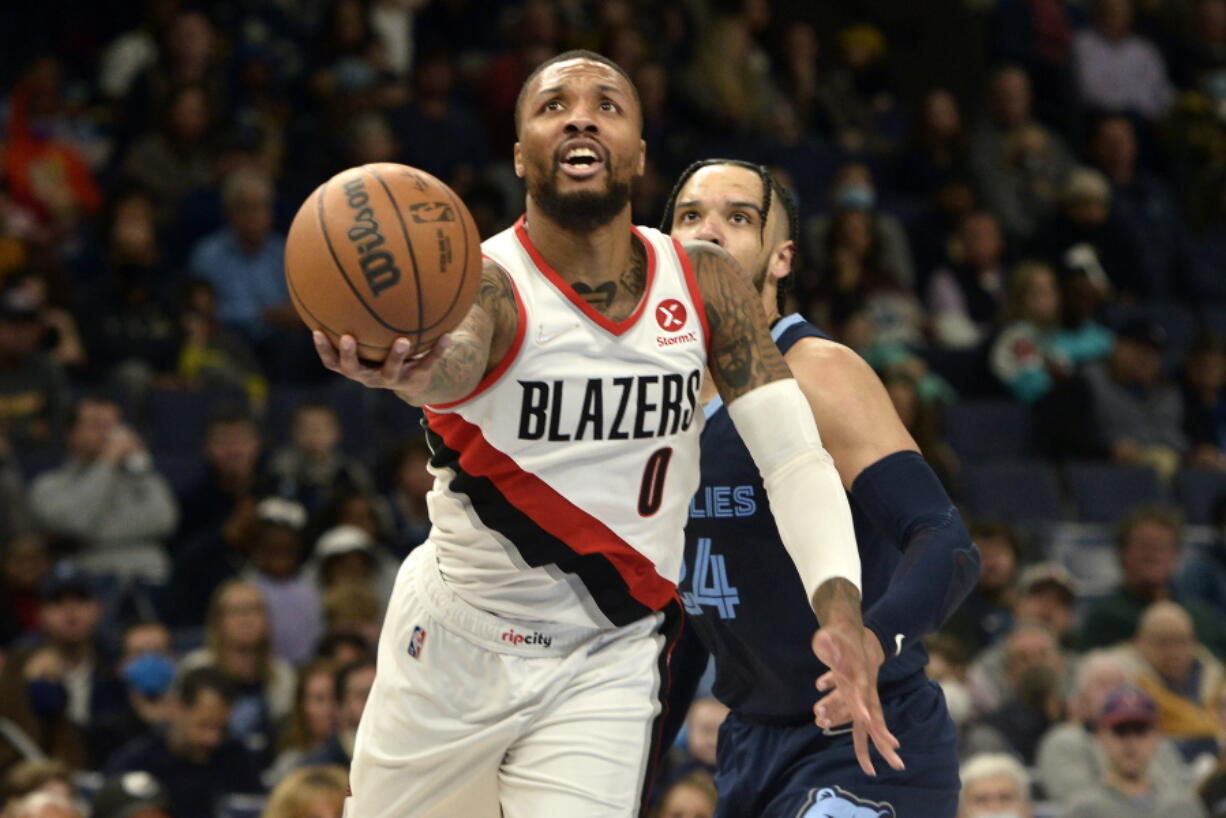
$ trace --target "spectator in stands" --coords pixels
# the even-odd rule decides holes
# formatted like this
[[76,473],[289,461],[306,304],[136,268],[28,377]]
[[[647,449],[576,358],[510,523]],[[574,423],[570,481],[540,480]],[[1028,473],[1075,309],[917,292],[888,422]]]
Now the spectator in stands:
[[58,795],[71,799],[75,796],[72,780],[72,771],[62,762],[54,760],[25,760],[14,765],[3,778],[3,787],[0,791],[0,814],[8,818],[17,801],[36,792],[40,792]]
[[[1077,668],[1075,682],[1067,703],[1067,720],[1050,728],[1041,739],[1037,755],[1038,774],[1045,793],[1051,800],[1067,805],[1079,792],[1105,781],[1107,761],[1102,748],[1094,734],[1097,717],[1110,690],[1129,682],[1125,665],[1119,656],[1105,650],[1096,650],[1085,654]],[[1164,736],[1159,742],[1150,764],[1150,774],[1155,780],[1190,782],[1190,772],[1173,743]]]
[[178,500],[183,512],[176,540],[180,548],[201,537],[212,536],[235,525],[237,514],[253,511],[252,499],[260,481],[261,434],[255,419],[248,413],[236,407],[226,407],[214,413],[207,422],[203,450],[207,473]]
[[718,795],[710,774],[696,772],[672,783],[660,797],[659,805],[650,815],[654,818],[714,818]]
[[335,730],[324,744],[303,758],[302,765],[336,764],[347,770],[352,756],[356,732],[375,676],[375,662],[368,657],[338,668],[335,677],[335,694],[337,705]]
[[431,525],[426,504],[426,495],[433,487],[434,478],[427,470],[430,453],[423,436],[413,436],[402,443],[391,460],[390,477],[390,488],[383,498],[391,523],[391,537],[389,543],[396,558],[404,558],[415,547],[425,540],[429,533]]
[[1219,612],[1181,594],[1171,585],[1180,555],[1182,523],[1177,511],[1163,506],[1143,506],[1128,513],[1120,523],[1115,539],[1122,577],[1121,583],[1113,592],[1089,605],[1083,618],[1079,642],[1083,649],[1113,646],[1130,639],[1136,633],[1144,610],[1155,601],[1170,599],[1181,604],[1192,618],[1197,640],[1220,658],[1226,655],[1226,635]]
[[12,538],[33,529],[33,519],[29,508],[24,477],[19,463],[7,439],[0,431],[0,542],[7,542]]
[[768,121],[773,105],[778,103],[782,95],[769,76],[769,62],[756,44],[744,18],[733,13],[713,17],[694,45],[694,59],[683,75],[684,91],[706,122],[718,129],[733,132],[746,132],[762,128]]
[[296,769],[277,785],[270,795],[269,803],[261,818],[341,818],[345,798],[348,791],[348,775],[345,767],[337,765],[321,765]]
[[1074,164],[1073,154],[1060,137],[1037,122],[1032,115],[1032,94],[1029,78],[1021,68],[1009,65],[997,71],[990,80],[987,117],[970,136],[969,163],[987,209],[996,215],[1010,240],[1025,240],[1031,237],[1055,206],[1059,191]]
[[1071,70],[1071,49],[1075,24],[1079,17],[1070,5],[1059,0],[1003,0],[993,7],[990,24],[990,52],[995,59],[1020,65],[1033,81],[1039,118],[1058,127],[1068,124],[1074,110]]
[[368,651],[374,649],[377,645],[380,628],[382,607],[374,589],[363,583],[346,582],[335,585],[323,595],[323,611],[326,635],[349,634],[357,636]]
[[1198,178],[1208,175],[1209,193],[1201,197],[1208,200],[1201,208],[1206,211],[1201,217],[1192,219],[1186,285],[1189,296],[1199,303],[1209,303],[1220,307],[1226,304],[1226,278],[1220,274],[1226,263],[1226,171],[1226,130],[1220,127],[1221,123],[1215,118],[1207,130],[1221,135],[1223,142],[1220,151],[1224,167],[1215,171],[1200,170]]
[[126,689],[126,698],[123,707],[92,721],[88,734],[92,757],[103,760],[107,753],[147,732],[162,727],[170,719],[170,699],[168,695],[176,670],[176,660],[172,651],[170,631],[162,623],[150,620],[138,620],[126,626],[122,636],[122,651],[116,666]]
[[257,523],[251,535],[252,541],[249,547],[250,565],[243,573],[244,578],[259,590],[266,603],[270,620],[273,650],[275,655],[295,666],[309,657],[321,630],[319,593],[313,579],[302,570],[305,548],[302,531],[307,521],[306,511],[299,503],[279,497],[270,497],[260,502],[257,508]]
[[1066,569],[1058,562],[1043,562],[1028,566],[1022,570],[1018,580],[1017,595],[1013,610],[1014,621],[1029,621],[1042,623],[1055,634],[1062,648],[1070,648],[1075,640],[1076,610],[1078,595],[1076,582]]
[[968,660],[966,650],[958,640],[946,633],[935,633],[925,637],[925,643],[929,656],[929,662],[925,669],[926,675],[940,686],[945,697],[947,707],[960,735],[962,728],[972,716],[973,707],[970,693],[966,683]]
[[898,115],[899,93],[886,62],[888,43],[881,29],[868,23],[856,23],[837,31],[838,60],[822,84],[822,91],[833,128],[832,141],[849,154],[876,155],[892,153],[901,136],[901,121]]
[[[1198,338],[1189,352],[1184,365],[1182,388],[1184,410],[1183,428],[1191,448],[1187,465],[1198,468],[1226,468],[1226,345],[1220,335],[1206,333]],[[1226,611],[1226,595],[1222,600]]]
[[170,486],[158,471],[142,439],[124,422],[119,404],[99,395],[80,398],[70,412],[66,441],[69,455],[64,465],[39,475],[30,489],[31,506],[43,529],[77,546],[77,562],[90,570],[127,577],[137,576],[156,582],[164,581],[170,572],[164,541],[174,531],[178,521],[178,509]]
[[69,562],[60,562],[44,579],[40,589],[42,603],[39,610],[40,631],[47,644],[55,649],[62,664],[67,696],[67,717],[80,727],[86,728],[97,718],[110,714],[121,708],[124,696],[123,687],[100,643],[99,628],[101,617],[101,603],[94,579]]
[[316,651],[316,658],[325,659],[332,663],[334,667],[340,667],[371,655],[373,647],[364,638],[353,633],[339,632],[328,632],[321,638]]
[[[867,164],[851,162],[839,168],[830,188],[830,214],[813,217],[805,227],[804,255],[818,273],[818,280],[797,280],[797,286],[804,295],[820,285],[831,285],[825,278],[840,271],[845,275],[848,260],[836,257],[836,250],[846,253],[858,245],[851,240],[864,234],[872,248],[871,273],[881,280],[873,283],[906,291],[915,286],[914,266],[906,233],[897,217],[877,209],[878,195],[872,171]],[[846,214],[861,214],[851,218],[851,223],[862,230],[850,235]]]
[[947,88],[933,88],[925,94],[907,147],[898,158],[898,182],[909,194],[927,197],[939,188],[950,177],[962,174],[965,170],[967,137],[958,100]]
[[1090,401],[1087,417],[1096,433],[1100,445],[1117,464],[1151,466],[1164,478],[1172,478],[1190,447],[1183,429],[1183,402],[1178,387],[1170,382],[1163,374],[1161,356],[1166,344],[1166,332],[1160,325],[1143,319],[1130,319],[1116,331],[1116,339],[1107,361],[1086,366],[1083,374]]
[[72,770],[84,769],[88,763],[82,733],[68,716],[68,694],[64,661],[54,646],[45,645],[10,657],[0,673],[0,772],[6,771],[19,759],[47,757],[62,762]]
[[1182,279],[1186,256],[1184,233],[1177,204],[1167,184],[1160,176],[1138,167],[1138,148],[1135,127],[1132,120],[1122,114],[1102,117],[1095,125],[1091,139],[1090,151],[1094,163],[1106,176],[1110,183],[1112,208],[1133,234],[1142,237],[1139,247],[1143,255],[1141,267],[1145,284],[1144,292],[1159,296],[1167,295],[1175,284]]
[[163,222],[171,222],[188,196],[208,188],[213,184],[216,153],[214,123],[220,113],[212,109],[208,89],[201,84],[185,84],[170,90],[164,108],[158,111],[162,120],[157,128],[147,133],[133,144],[124,161],[124,174],[126,179],[151,193]]
[[33,532],[14,536],[4,541],[3,548],[0,552],[0,654],[15,640],[33,633],[38,629],[40,601],[39,589],[43,579],[51,569],[51,561],[45,541]]
[[1142,616],[1132,644],[1120,649],[1121,657],[1127,664],[1132,680],[1153,698],[1157,706],[1158,728],[1162,734],[1174,740],[1185,758],[1191,761],[1203,754],[1217,755],[1217,739],[1221,728],[1211,700],[1225,679],[1222,664],[1206,649],[1197,643],[1192,622],[1186,611],[1173,601],[1158,601],[1149,606]]
[[380,94],[393,86],[385,55],[367,15],[366,6],[356,0],[339,0],[328,5],[323,23],[317,30],[319,37],[310,52],[314,64],[308,69],[307,82],[310,92],[330,122],[341,123],[356,114],[377,106]]
[[164,786],[149,773],[141,771],[125,773],[110,779],[101,786],[92,799],[90,818],[173,818],[170,812],[170,798]]
[[1001,315],[1002,328],[992,343],[989,355],[989,367],[998,380],[1018,399],[1027,403],[1035,403],[1050,393],[1057,382],[1070,376],[1079,365],[1106,358],[1112,347],[1111,333],[1096,323],[1086,324],[1072,331],[1062,326],[1061,292],[1055,274],[1047,264],[1035,261],[1023,261],[1014,268],[1009,287],[1009,295]]
[[1060,191],[1060,209],[1044,223],[1032,243],[1035,252],[1058,268],[1065,275],[1078,270],[1085,272],[1092,282],[1108,297],[1130,300],[1155,294],[1144,274],[1142,242],[1145,238],[1132,234],[1133,227],[1125,222],[1113,205],[1111,188],[1106,176],[1089,167],[1078,167],[1070,172]]
[[1171,106],[1175,95],[1161,54],[1150,40],[1133,32],[1133,10],[1131,0],[1097,0],[1094,4],[1093,26],[1082,29],[1074,36],[1073,51],[1074,67],[1082,101],[1093,109],[1134,113],[1148,119],[1158,120]]
[[339,416],[333,407],[324,403],[304,403],[295,408],[291,422],[291,443],[275,453],[270,460],[269,471],[281,495],[295,499],[311,511],[319,509],[339,494],[357,491],[373,493],[373,480],[363,463],[340,450],[342,431]]
[[[1034,764],[1040,740],[1044,733],[1063,718],[1064,694],[1063,688],[1066,671],[1066,662],[1060,651],[1054,634],[1040,623],[1020,623],[1005,639],[1005,665],[1006,687],[1001,702],[968,728],[964,745],[967,752],[1006,751],[1014,753],[1030,767]],[[974,678],[969,678],[972,690],[981,712],[988,709],[990,701],[974,683]]]
[[1199,788],[1199,794],[1209,818],[1223,818],[1226,814],[1226,753],[1224,753],[1217,766]]
[[1151,764],[1161,737],[1156,728],[1157,716],[1155,704],[1148,694],[1136,687],[1125,685],[1111,689],[1096,719],[1095,736],[1107,759],[1103,779],[1072,798],[1064,815],[1068,818],[1118,818],[1122,816],[1152,816],[1156,818],[1201,818],[1204,814],[1190,787],[1184,782],[1159,779],[1151,775]]
[[172,695],[171,718],[165,731],[152,731],[116,750],[102,770],[108,775],[137,771],[148,772],[165,787],[172,815],[176,818],[214,818],[217,802],[228,793],[261,793],[256,761],[239,742],[226,736],[235,694],[223,673],[213,668],[201,667],[186,671],[177,682]]
[[973,656],[1011,629],[1014,586],[1018,576],[1021,548],[1015,532],[1003,522],[983,520],[973,522],[968,526],[972,539],[979,549],[981,557],[980,577],[976,587],[945,624],[941,631],[958,639]]
[[1030,793],[1030,781],[1025,769],[1013,756],[1002,753],[985,753],[970,757],[961,767],[960,774],[963,789],[957,818],[1002,818],[1007,815],[1013,818],[1032,818],[1033,814]]
[[951,266],[942,266],[933,272],[927,286],[926,303],[930,313],[931,327],[936,343],[943,347],[964,349],[977,347],[986,337],[1005,300],[1007,272],[1004,262],[1005,246],[999,223],[989,212],[977,211],[966,216],[960,224],[953,253],[955,258]]
[[71,374],[79,374],[87,361],[88,356],[82,341],[78,326],[72,314],[51,299],[47,275],[32,271],[21,271],[10,274],[5,280],[5,286],[14,288],[20,295],[23,301],[30,304],[38,314],[38,320],[43,326],[42,348],[53,360]]
[[290,303],[284,272],[284,237],[273,231],[274,187],[269,179],[252,171],[236,171],[223,181],[222,194],[227,220],[227,226],[201,240],[192,251],[189,268],[194,276],[211,282],[215,288],[218,315],[223,323],[239,331],[254,344],[265,341],[276,326],[299,326],[300,322]]
[[196,279],[188,282],[185,308],[180,316],[182,344],[177,352],[177,372],[186,388],[206,391],[224,391],[237,394],[244,393],[251,406],[257,410],[263,407],[267,399],[268,385],[255,353],[241,334],[222,325],[217,315],[215,288],[210,282]]
[[1212,519],[1215,527],[1215,535],[1211,542],[1196,548],[1183,560],[1176,581],[1176,586],[1179,598],[1186,601],[1196,601],[1216,610],[1221,614],[1226,611],[1226,492],[1214,502]]
[[278,756],[266,775],[266,781],[279,782],[291,769],[301,766],[304,757],[325,744],[334,734],[337,728],[336,672],[338,665],[329,659],[322,658],[311,661],[299,669],[293,709],[286,723],[282,726],[278,740]]
[[389,598],[398,563],[393,561],[382,546],[364,529],[352,524],[343,524],[327,530],[317,540],[313,557],[313,571],[321,592],[349,583],[355,583],[368,587],[381,599]]
[[12,812],[13,818],[84,818],[81,812],[71,800],[59,795],[44,793],[35,793],[19,801]]
[[56,442],[67,400],[67,385],[63,371],[46,352],[40,350],[44,329],[36,302],[27,291],[7,283],[0,291],[0,431],[18,453],[51,446]]
[[[946,179],[931,193],[922,209],[907,221],[908,239],[912,252],[915,268],[923,276],[942,266],[950,266],[956,262],[956,250],[958,246],[958,234],[964,219],[979,208],[979,200],[972,180],[968,174],[957,174]],[[925,288],[927,283],[922,277],[919,284]]]
[[214,668],[222,673],[233,691],[228,712],[229,735],[240,741],[257,760],[259,769],[266,767],[275,753],[274,728],[292,710],[295,676],[293,668],[273,653],[267,604],[257,587],[243,580],[230,580],[217,589],[212,598],[207,621],[205,646],[182,657],[181,668],[185,671],[201,668]]

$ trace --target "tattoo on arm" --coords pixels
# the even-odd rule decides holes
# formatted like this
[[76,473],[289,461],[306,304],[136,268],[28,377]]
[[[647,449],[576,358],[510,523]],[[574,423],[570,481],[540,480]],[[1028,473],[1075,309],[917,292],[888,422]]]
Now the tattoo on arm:
[[820,624],[826,625],[832,617],[848,620],[857,625],[861,625],[861,595],[853,583],[842,577],[832,577],[821,584],[813,594],[812,605]]
[[515,334],[519,317],[512,285],[504,272],[488,259],[483,262],[482,276],[475,303],[461,323],[451,333],[450,344],[429,370],[427,382],[419,389],[415,383],[411,389],[398,393],[407,402],[417,406],[452,402],[463,398],[472,392],[486,372],[496,366],[508,351]]
[[711,334],[709,367],[720,394],[727,403],[759,386],[793,376],[771,337],[760,299],[746,276],[728,253],[718,246],[705,242],[686,242],[685,249],[690,258],[703,300]]

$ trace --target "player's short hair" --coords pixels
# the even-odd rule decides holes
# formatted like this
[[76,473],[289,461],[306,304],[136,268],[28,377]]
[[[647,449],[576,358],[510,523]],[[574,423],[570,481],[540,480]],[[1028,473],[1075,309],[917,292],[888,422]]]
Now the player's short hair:
[[642,119],[642,106],[635,84],[626,71],[619,65],[608,57],[587,49],[574,49],[563,52],[548,59],[537,65],[524,81],[517,96],[514,111],[516,132],[519,133],[522,122],[522,105],[525,99],[527,90],[533,81],[543,70],[556,63],[580,59],[596,62],[609,67],[625,80],[630,89],[639,113],[640,123]]
[[1024,802],[1030,803],[1029,785],[1029,776],[1021,763],[1011,755],[1004,753],[981,753],[974,756],[961,766],[960,775],[964,790],[971,784],[979,780],[1003,774],[1012,777],[1016,782]]
[[[761,236],[765,242],[765,230],[772,204],[777,201],[784,210],[787,221],[787,237],[799,248],[800,226],[796,201],[792,193],[779,182],[766,166],[740,159],[726,158],[709,158],[694,162],[680,174],[666,202],[660,228],[666,235],[671,233],[677,200],[683,187],[696,172],[706,167],[723,165],[743,168],[754,172],[761,179],[763,190],[762,219],[760,227]],[[777,304],[779,311],[783,311],[794,275],[790,274],[779,281],[777,293]],[[793,268],[798,264],[794,256]]]

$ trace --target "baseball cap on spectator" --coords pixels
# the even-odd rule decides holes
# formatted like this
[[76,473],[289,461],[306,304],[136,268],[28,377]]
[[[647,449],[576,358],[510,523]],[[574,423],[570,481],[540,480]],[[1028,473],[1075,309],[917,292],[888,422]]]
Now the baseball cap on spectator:
[[1097,170],[1086,167],[1079,167],[1071,171],[1062,192],[1062,200],[1066,203],[1093,201],[1108,204],[1111,199],[1111,191],[1110,184],[1104,174]]
[[271,496],[263,499],[256,505],[256,516],[259,521],[276,525],[281,525],[296,530],[301,530],[307,522],[307,513],[305,507],[298,502],[277,496]]
[[1043,562],[1028,566],[1021,572],[1018,582],[1019,592],[1024,595],[1032,593],[1044,587],[1052,587],[1062,592],[1069,602],[1075,601],[1077,594],[1076,582],[1068,571],[1060,564],[1053,562]]
[[1152,697],[1142,689],[1130,684],[1113,687],[1105,699],[1098,716],[1097,725],[1110,729],[1123,724],[1143,724],[1153,727],[1157,722],[1157,707]]
[[10,284],[0,291],[0,321],[13,323],[20,322],[29,322],[38,320],[40,315],[37,295],[29,289]]
[[374,545],[374,541],[367,531],[357,526],[349,524],[342,524],[327,530],[319,538],[316,544],[315,554],[317,559],[322,563],[333,557],[339,556],[356,551],[370,554]]
[[165,790],[155,777],[146,772],[139,771],[126,773],[111,779],[102,786],[95,795],[92,804],[91,818],[130,818],[144,810],[153,809],[169,810],[169,803]]
[[73,563],[69,562],[61,562],[56,564],[40,583],[40,598],[45,602],[55,601],[67,595],[74,595],[93,599],[96,593],[93,578]]
[[1117,338],[1126,339],[1150,347],[1156,351],[1162,351],[1166,345],[1167,335],[1165,330],[1160,324],[1142,317],[1136,317],[1126,320],[1116,331]]

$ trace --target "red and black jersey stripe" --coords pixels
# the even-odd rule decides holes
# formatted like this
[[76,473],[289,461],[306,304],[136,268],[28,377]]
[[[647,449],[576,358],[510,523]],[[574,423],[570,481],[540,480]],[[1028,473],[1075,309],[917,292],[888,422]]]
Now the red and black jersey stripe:
[[519,468],[511,458],[491,446],[477,427],[456,414],[427,412],[427,439],[432,451],[431,465],[453,471],[449,490],[466,495],[483,525],[510,541],[526,564],[536,567],[552,565],[578,578],[605,617],[615,626],[627,625],[654,611],[662,610],[676,598],[675,585],[658,574],[652,562],[609,529],[604,523],[569,502],[540,478]]

